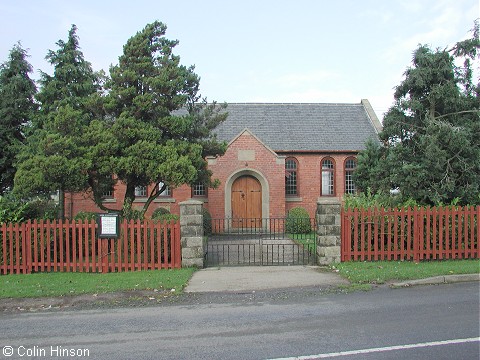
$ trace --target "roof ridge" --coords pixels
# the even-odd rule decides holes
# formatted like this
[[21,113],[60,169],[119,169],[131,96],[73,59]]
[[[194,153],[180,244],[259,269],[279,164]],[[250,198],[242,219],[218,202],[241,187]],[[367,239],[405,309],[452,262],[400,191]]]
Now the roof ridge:
[[302,102],[226,102],[227,105],[324,105],[335,106],[339,105],[346,106],[344,105],[358,106],[362,106],[362,103],[329,103],[317,102],[319,103],[313,102],[304,103]]

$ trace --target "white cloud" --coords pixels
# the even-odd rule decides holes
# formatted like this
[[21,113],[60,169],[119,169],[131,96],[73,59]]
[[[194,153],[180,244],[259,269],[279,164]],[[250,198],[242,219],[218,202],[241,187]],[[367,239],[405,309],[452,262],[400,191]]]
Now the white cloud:
[[[446,47],[460,40],[459,33],[459,29],[465,28],[465,16],[472,16],[472,12],[467,15],[468,11],[457,3],[449,0],[440,1],[434,6],[429,9],[428,16],[416,21],[413,20],[408,29],[417,29],[415,28],[425,29],[424,31],[416,32],[408,35],[404,34],[400,35],[393,39],[390,46],[384,51],[383,57],[386,62],[394,63],[398,58],[405,57],[405,54],[411,54],[417,48],[419,44],[427,44],[433,48],[440,47]],[[408,4],[414,9],[413,3],[407,1],[402,4]],[[471,26],[473,26],[473,17]]]

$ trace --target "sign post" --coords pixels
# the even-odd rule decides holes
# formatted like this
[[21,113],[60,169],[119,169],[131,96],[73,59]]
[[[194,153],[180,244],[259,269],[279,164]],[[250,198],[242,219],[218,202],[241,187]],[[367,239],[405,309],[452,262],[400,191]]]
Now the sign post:
[[120,219],[119,214],[99,214],[98,221],[98,226],[99,232],[98,237],[101,238],[115,238],[115,239],[119,237],[120,227]]
[[104,273],[108,272],[108,264],[109,254],[108,243],[109,239],[116,239],[119,237],[120,229],[120,218],[119,214],[99,214],[97,219],[98,229],[98,238],[101,243],[101,254],[98,255],[101,257],[102,267],[102,272]]

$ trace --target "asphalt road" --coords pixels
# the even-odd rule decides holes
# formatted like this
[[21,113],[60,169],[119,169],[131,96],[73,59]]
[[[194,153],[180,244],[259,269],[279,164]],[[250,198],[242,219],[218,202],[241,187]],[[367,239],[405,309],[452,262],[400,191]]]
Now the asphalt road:
[[17,359],[85,358],[96,359],[274,359],[299,357],[303,359],[337,358],[350,359],[478,359],[480,355],[479,330],[479,282],[464,283],[394,289],[383,287],[368,292],[342,293],[323,293],[311,288],[261,293],[189,295],[180,303],[153,307],[5,314],[0,314],[0,359],[12,358]]

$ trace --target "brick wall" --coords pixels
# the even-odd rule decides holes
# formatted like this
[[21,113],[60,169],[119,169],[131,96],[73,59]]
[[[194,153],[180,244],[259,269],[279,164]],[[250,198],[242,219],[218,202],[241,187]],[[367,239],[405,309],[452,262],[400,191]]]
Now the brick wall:
[[[180,213],[179,203],[191,198],[191,187],[186,185],[171,190],[171,196],[166,197],[162,196],[158,197],[150,206],[146,214],[146,218],[150,218],[154,210],[160,207],[168,209],[171,213],[176,214]],[[88,193],[65,193],[65,210],[67,218],[71,218],[81,211],[103,213],[104,211],[97,207],[93,200],[93,197]],[[113,198],[105,200],[104,205],[109,208],[116,210],[120,210],[122,208],[125,191],[125,186],[119,182],[114,189]],[[133,204],[133,208],[139,210],[143,208],[146,198],[138,197]],[[147,195],[152,189],[152,185],[147,188]]]
[[321,163],[323,159],[328,158],[334,161],[334,197],[341,199],[345,192],[345,187],[344,164],[345,160],[355,154],[346,154],[310,153],[305,154],[283,153],[287,158],[292,157],[298,160],[297,180],[298,184],[298,196],[286,197],[286,212],[294,207],[300,206],[306,208],[313,219],[317,209],[317,200],[325,197],[332,198],[332,196],[321,196]]
[[225,207],[228,207],[228,198],[225,196],[229,189],[229,180],[233,176],[245,174],[251,174],[258,178],[262,178],[268,182],[269,214],[262,213],[262,217],[281,217],[285,215],[284,164],[283,156],[279,156],[266,147],[253,135],[246,131],[238,137],[231,143],[223,157],[211,161],[208,168],[213,171],[213,178],[218,178],[221,182],[220,188],[213,190],[209,188],[209,199],[208,208],[213,218],[221,218],[232,215],[225,213]]
[[[283,217],[293,207],[301,206],[307,209],[311,217],[315,216],[318,200],[325,197],[321,195],[321,160],[327,157],[333,160],[335,168],[334,175],[335,193],[333,197],[341,198],[345,191],[344,164],[345,160],[354,154],[342,153],[331,154],[323,153],[283,153],[279,155],[272,151],[253,135],[246,131],[231,142],[224,156],[214,159],[209,159],[209,168],[213,173],[213,178],[220,179],[220,186],[216,189],[208,189],[208,198],[198,198],[210,212],[213,218],[222,218],[230,216],[228,195],[234,178],[243,175],[252,175],[264,181],[263,192],[268,186],[268,213],[262,213],[262,217]],[[160,207],[164,207],[174,214],[180,214],[179,203],[191,198],[191,188],[185,185],[171,190],[171,197],[159,197],[150,206],[145,216],[150,217],[154,210]],[[80,211],[102,212],[94,203],[90,194],[66,194],[65,199],[66,216],[71,217]],[[284,161],[286,157],[294,157],[298,162],[298,195],[293,197],[285,197],[285,168]],[[125,188],[120,182],[114,189],[114,198],[106,201],[105,205],[116,210],[121,209]],[[138,198],[133,205],[136,209],[141,209],[146,199]],[[147,193],[152,189],[148,187]]]

